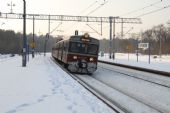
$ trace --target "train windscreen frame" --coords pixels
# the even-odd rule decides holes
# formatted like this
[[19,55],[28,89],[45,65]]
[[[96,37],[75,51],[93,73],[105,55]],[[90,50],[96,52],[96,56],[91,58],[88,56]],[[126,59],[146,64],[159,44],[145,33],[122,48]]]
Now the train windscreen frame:
[[70,42],[70,44],[69,51],[74,53],[87,54],[97,55],[98,53],[98,45],[96,44],[83,43],[75,42]]

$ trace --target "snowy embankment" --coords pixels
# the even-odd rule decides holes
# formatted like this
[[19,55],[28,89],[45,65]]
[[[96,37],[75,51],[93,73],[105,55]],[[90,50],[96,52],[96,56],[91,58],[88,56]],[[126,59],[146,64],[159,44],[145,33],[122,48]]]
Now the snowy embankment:
[[11,59],[10,55],[9,54],[5,55],[1,55],[0,53],[0,62],[3,62],[9,59]]
[[47,57],[41,56],[37,56],[33,59],[30,58],[30,60],[27,65],[27,67],[22,67],[22,61],[21,56],[16,56],[2,62],[0,60],[0,70],[1,68],[0,77],[0,113],[112,113],[113,111],[104,104],[85,89],[64,72],[55,64],[50,60],[50,55],[47,55]]
[[134,66],[147,68],[150,69],[158,70],[168,72],[170,72],[170,68],[169,70],[170,64],[170,55],[163,55],[162,58],[158,58],[160,57],[158,55],[157,58],[154,58],[154,56],[151,56],[150,59],[150,65],[149,62],[149,56],[147,55],[139,55],[138,57],[138,61],[137,63],[137,58],[136,54],[130,54],[116,53],[115,55],[115,59],[113,60],[114,59],[109,59],[109,55],[107,54],[106,53],[103,57],[99,56],[99,60],[101,60],[111,62],[123,64]]

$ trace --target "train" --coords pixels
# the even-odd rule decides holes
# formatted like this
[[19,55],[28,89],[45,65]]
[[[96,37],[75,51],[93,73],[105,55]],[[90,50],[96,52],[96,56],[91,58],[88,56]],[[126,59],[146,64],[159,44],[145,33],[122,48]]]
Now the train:
[[52,48],[52,57],[58,61],[63,63],[65,68],[71,72],[76,73],[82,73],[91,74],[97,70],[98,55],[99,47],[99,40],[95,38],[91,37],[90,36],[88,33],[83,34],[85,35],[76,35],[76,34],[69,37],[67,38],[69,39],[64,39],[60,41],[56,42]]

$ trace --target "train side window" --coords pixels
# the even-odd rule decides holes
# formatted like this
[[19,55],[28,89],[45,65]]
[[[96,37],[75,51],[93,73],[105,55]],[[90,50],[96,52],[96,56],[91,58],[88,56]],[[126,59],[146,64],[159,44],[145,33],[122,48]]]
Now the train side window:
[[60,49],[60,44],[59,42],[58,49],[59,51]]
[[64,42],[62,42],[61,45],[61,50],[65,49],[64,48]]
[[64,45],[64,51],[68,50],[67,49],[67,42],[65,42]]
[[68,51],[69,44],[70,43],[66,42],[66,48]]
[[66,49],[65,44],[65,43],[63,41],[63,51],[65,51],[65,47]]
[[58,50],[58,44],[56,44],[55,49]]

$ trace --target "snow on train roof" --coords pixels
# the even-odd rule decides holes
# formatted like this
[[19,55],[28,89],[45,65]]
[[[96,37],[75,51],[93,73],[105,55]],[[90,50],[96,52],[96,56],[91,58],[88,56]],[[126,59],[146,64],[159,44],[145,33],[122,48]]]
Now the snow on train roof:
[[66,41],[66,40],[73,41],[81,41],[93,43],[99,43],[99,40],[95,38],[91,37],[88,35],[89,36],[85,35],[71,35],[73,36],[68,36],[60,38],[60,40],[57,40],[56,43]]

